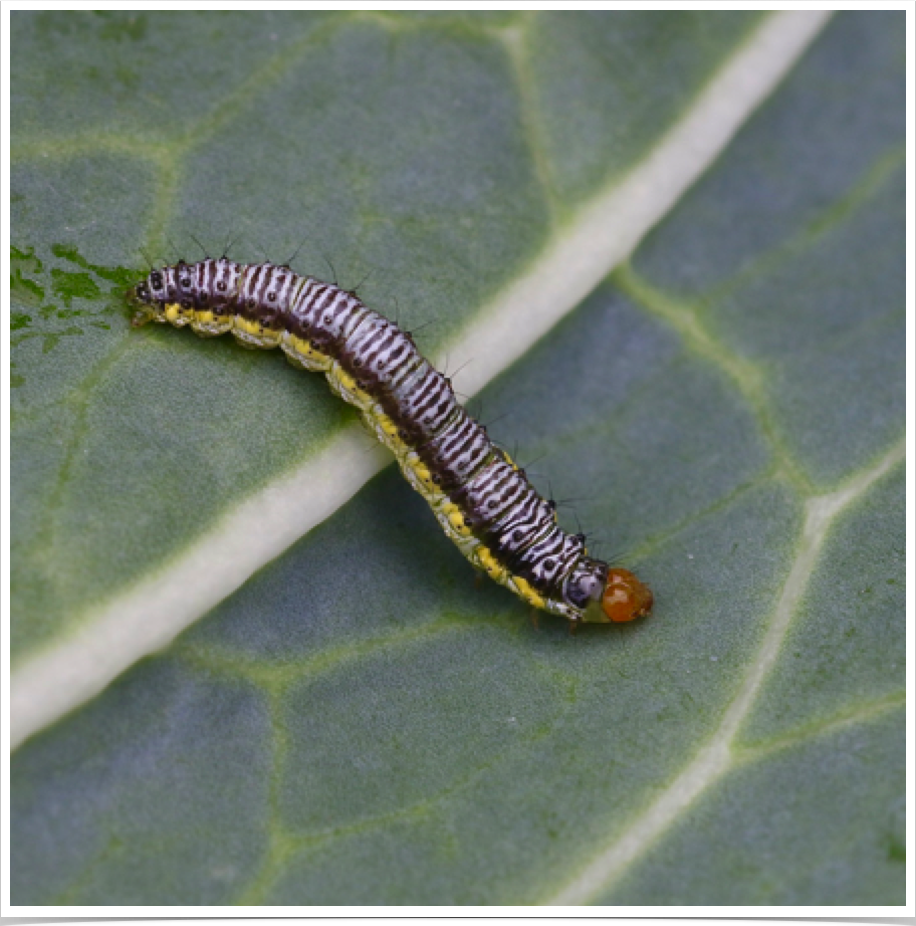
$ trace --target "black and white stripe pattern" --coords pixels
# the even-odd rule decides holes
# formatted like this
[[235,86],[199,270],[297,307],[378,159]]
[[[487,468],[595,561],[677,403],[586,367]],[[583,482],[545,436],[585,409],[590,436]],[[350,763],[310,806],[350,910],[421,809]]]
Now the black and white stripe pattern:
[[[427,500],[444,529],[474,565],[537,607],[562,615],[573,622],[625,620],[648,612],[652,595],[630,574],[587,556],[582,535],[569,535],[557,525],[553,504],[542,499],[525,476],[456,400],[451,384],[420,355],[410,336],[347,291],[269,263],[242,265],[223,258],[156,269],[132,291],[138,325],[151,319],[181,327],[189,324],[202,336],[231,332],[247,347],[281,347],[295,364],[325,373],[334,391],[358,407],[371,431],[392,450],[409,481]],[[626,616],[613,616],[602,603],[613,584],[625,594],[639,592]]]

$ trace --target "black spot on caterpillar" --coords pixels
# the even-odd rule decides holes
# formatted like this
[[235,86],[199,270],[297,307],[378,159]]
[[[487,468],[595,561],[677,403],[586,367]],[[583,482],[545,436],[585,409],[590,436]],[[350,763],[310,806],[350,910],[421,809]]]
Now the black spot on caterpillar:
[[572,622],[624,622],[650,613],[653,593],[630,572],[588,556],[582,534],[570,535],[557,525],[555,505],[541,498],[522,472],[457,401],[449,381],[423,358],[409,335],[347,291],[272,263],[238,264],[225,258],[178,264],[153,271],[129,293],[136,326],[152,321],[190,327],[201,336],[214,336],[230,331],[245,347],[280,347],[294,365],[325,374],[333,392],[358,409],[369,430],[394,453],[404,476],[429,504],[444,531],[473,565],[535,607],[557,614]]

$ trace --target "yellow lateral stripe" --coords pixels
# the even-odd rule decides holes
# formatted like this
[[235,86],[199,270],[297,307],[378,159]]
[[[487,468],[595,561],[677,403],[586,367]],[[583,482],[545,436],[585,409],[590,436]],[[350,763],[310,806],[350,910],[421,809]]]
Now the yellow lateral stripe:
[[290,334],[286,332],[286,343],[302,356],[317,362],[325,361],[330,359],[327,355],[313,348],[310,343],[306,340]]
[[535,591],[527,580],[518,576],[511,576],[511,582],[516,592],[526,601],[536,607],[541,608],[546,608],[546,603],[543,597]]

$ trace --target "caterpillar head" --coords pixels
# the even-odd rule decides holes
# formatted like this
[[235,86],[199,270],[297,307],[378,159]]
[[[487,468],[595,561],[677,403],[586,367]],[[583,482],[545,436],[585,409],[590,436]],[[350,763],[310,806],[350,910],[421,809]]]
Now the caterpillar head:
[[581,564],[573,578],[572,585],[567,587],[567,595],[572,602],[582,609],[581,621],[591,623],[614,623],[627,622],[649,614],[653,604],[653,592],[631,572],[620,567],[610,567],[598,561],[589,561]]
[[652,591],[631,572],[622,568],[612,567],[608,569],[607,578],[600,604],[604,622],[625,622],[650,614],[654,598]]

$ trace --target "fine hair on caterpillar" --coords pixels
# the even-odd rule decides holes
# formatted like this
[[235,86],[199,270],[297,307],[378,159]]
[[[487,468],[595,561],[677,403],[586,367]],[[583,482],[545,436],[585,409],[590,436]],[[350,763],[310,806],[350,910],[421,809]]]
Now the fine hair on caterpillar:
[[356,407],[369,431],[393,452],[406,480],[430,505],[442,529],[474,566],[536,608],[565,617],[574,627],[581,623],[621,623],[649,614],[653,603],[652,591],[630,571],[589,556],[582,531],[570,535],[557,524],[556,503],[543,499],[509,455],[494,444],[480,424],[459,403],[449,378],[434,369],[418,350],[411,335],[380,314],[364,305],[355,293],[269,262],[240,264],[223,257],[190,264],[183,261],[154,270],[129,292],[135,327],[151,321],[189,327],[203,337],[231,332],[245,348],[280,348],[295,366],[325,374],[333,392]]

